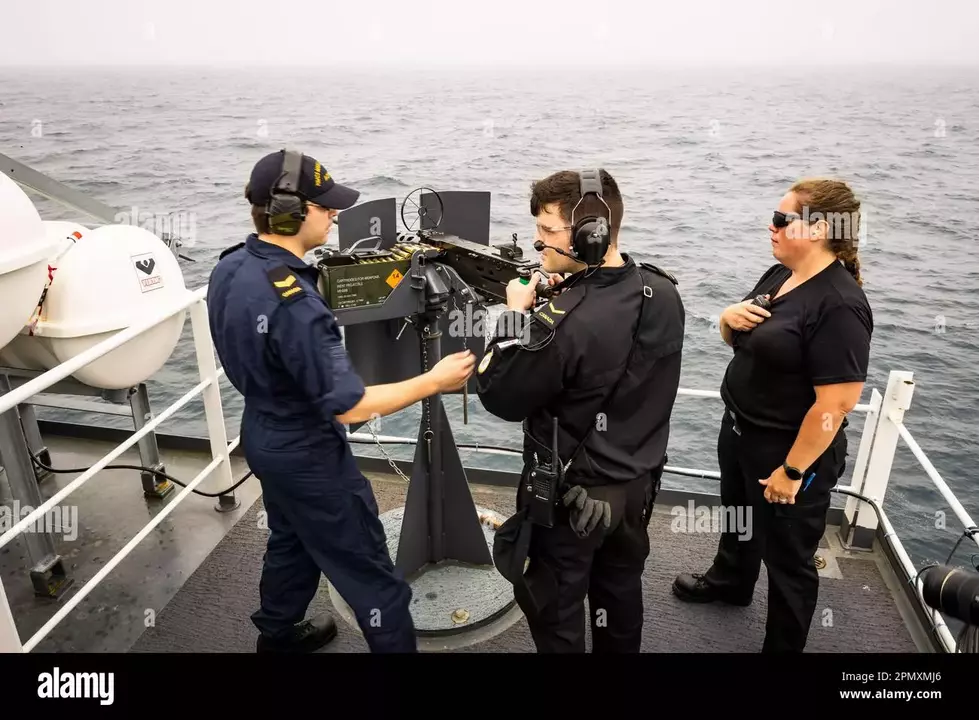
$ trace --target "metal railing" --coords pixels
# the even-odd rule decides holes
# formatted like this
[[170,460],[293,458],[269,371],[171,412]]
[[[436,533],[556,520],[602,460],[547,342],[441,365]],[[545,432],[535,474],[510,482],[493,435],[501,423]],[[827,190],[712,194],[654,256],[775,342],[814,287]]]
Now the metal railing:
[[[40,630],[22,643],[0,578],[0,652],[30,652],[91,593],[126,556],[201,483],[215,472],[220,473],[222,487],[232,486],[230,454],[239,444],[240,437],[228,443],[218,382],[224,371],[218,368],[208,322],[205,287],[189,293],[184,301],[112,336],[79,355],[0,397],[0,414],[16,410],[17,406],[61,381],[78,370],[179,313],[190,311],[200,382],[160,414],[0,536],[1,549],[132,446],[196,397],[202,395],[212,460],[191,482],[89,580]],[[892,371],[884,395],[873,389],[870,403],[857,405],[853,410],[867,415],[855,464],[851,487],[837,487],[838,492],[859,494],[866,500],[849,495],[844,513],[852,532],[875,536],[879,519],[884,538],[893,546],[908,583],[913,582],[923,608],[927,607],[921,594],[924,584],[882,508],[898,439],[904,439],[967,532],[976,525],[903,424],[904,412],[909,408],[913,387],[912,373]],[[948,652],[955,652],[956,643],[938,611],[931,611],[935,631]],[[719,479],[718,472],[668,466],[668,472]],[[679,389],[679,396],[720,399],[718,391]],[[385,436],[385,440],[413,444],[416,439]],[[873,513],[859,511],[869,502]],[[979,533],[972,533],[972,538],[979,547]],[[358,442],[364,441],[354,433],[349,439]]]
[[[873,388],[870,402],[857,404],[851,412],[866,414],[850,486],[836,486],[834,491],[848,498],[844,511],[848,530],[855,538],[874,539],[879,524],[882,540],[890,544],[899,563],[906,582],[913,584],[921,607],[930,616],[935,634],[948,653],[955,653],[957,643],[940,613],[929,607],[924,599],[921,576],[883,509],[884,498],[899,437],[903,439],[962,525],[963,531],[979,548],[979,529],[903,423],[904,412],[909,409],[914,386],[912,372],[892,371],[884,394]],[[353,435],[348,437],[354,442],[371,443],[417,444],[417,439],[397,436],[380,436],[373,433],[372,422],[367,422],[373,437]],[[720,472],[666,465],[663,472],[676,475],[720,480]],[[721,400],[720,392],[679,388],[678,396]],[[520,455],[522,451],[494,447],[482,449],[468,445],[474,450],[488,453]]]
[[46,623],[25,642],[21,640],[0,578],[0,652],[30,652],[87,596],[98,586],[117,565],[199,485],[216,471],[221,477],[221,483],[225,488],[232,485],[230,454],[239,445],[240,437],[228,444],[218,381],[224,369],[218,369],[209,328],[205,287],[189,293],[183,301],[117,333],[75,357],[0,397],[0,414],[16,411],[17,406],[61,381],[92,362],[175,316],[189,310],[200,382],[183,396],[54,495],[0,536],[1,549],[49,512],[54,507],[197,396],[202,395],[211,450],[212,460],[199,474],[140,531]]

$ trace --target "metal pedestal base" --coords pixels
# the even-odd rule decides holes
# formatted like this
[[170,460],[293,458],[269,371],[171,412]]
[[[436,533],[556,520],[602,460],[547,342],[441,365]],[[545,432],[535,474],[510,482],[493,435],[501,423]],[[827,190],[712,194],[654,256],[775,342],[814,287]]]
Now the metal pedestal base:
[[[452,561],[446,561],[433,565],[427,565],[409,579],[413,594],[411,612],[419,642],[419,651],[446,650],[482,642],[504,632],[523,616],[515,603],[512,585],[493,567],[475,567]],[[385,531],[391,556],[396,558],[405,508],[401,506],[380,516]],[[356,619],[348,605],[330,583],[330,599],[340,615],[349,625],[359,630]],[[482,524],[487,545],[491,552],[495,530],[490,524]],[[480,517],[494,518],[500,523],[507,519],[489,509],[476,508]]]
[[73,586],[75,580],[67,576],[61,556],[52,556],[31,568],[30,575],[36,598],[58,599],[64,595],[67,590]]
[[232,494],[233,495],[223,495],[218,498],[218,502],[215,504],[214,508],[217,512],[224,513],[235,511],[240,507],[241,503],[237,496]]

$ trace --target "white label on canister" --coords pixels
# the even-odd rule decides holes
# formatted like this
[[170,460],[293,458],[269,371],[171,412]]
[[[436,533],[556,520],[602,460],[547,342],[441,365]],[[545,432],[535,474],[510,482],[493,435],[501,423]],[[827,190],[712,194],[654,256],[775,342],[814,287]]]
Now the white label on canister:
[[141,292],[145,293],[163,287],[163,278],[160,272],[160,267],[155,258],[153,252],[130,256],[140,285]]

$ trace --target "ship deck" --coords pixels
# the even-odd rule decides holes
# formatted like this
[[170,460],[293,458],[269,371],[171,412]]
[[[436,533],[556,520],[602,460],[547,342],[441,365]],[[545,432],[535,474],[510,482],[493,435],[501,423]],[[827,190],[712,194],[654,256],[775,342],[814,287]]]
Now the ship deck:
[[[236,491],[241,507],[225,514],[214,511],[216,499],[194,495],[181,502],[34,650],[42,652],[254,652],[256,633],[249,616],[258,607],[258,587],[267,532],[257,518],[262,506],[259,482],[253,476]],[[646,611],[642,652],[759,652],[763,640],[767,603],[767,576],[763,566],[752,606],[692,605],[677,601],[669,588],[677,573],[706,570],[714,554],[718,536],[710,532],[676,532],[671,509],[693,501],[699,506],[719,503],[719,498],[673,490],[667,476],[649,528],[651,551],[642,580]],[[105,470],[70,495],[65,504],[77,508],[78,528],[54,539],[74,584],[58,599],[36,598],[29,577],[30,564],[22,535],[0,551],[0,572],[22,643],[37,633],[60,608],[178,494],[180,488],[161,501],[144,498],[137,470]],[[930,652],[929,645],[885,553],[875,544],[874,551],[847,551],[841,544],[837,525],[829,525],[818,555],[825,561],[807,652]],[[42,422],[41,428],[55,468],[88,467],[112,449],[129,433]],[[195,477],[210,461],[206,441],[160,436],[157,442],[168,473],[180,479]],[[525,621],[516,609],[517,621],[499,635],[466,646],[456,639],[452,652],[535,652]],[[499,474],[473,471],[469,477],[475,504],[507,515],[513,511],[514,488],[500,485]],[[393,472],[379,472],[387,463],[365,459],[364,473],[372,483],[381,513],[403,505],[408,485]],[[332,611],[337,618],[340,635],[321,652],[367,652],[362,636],[332,608],[325,577],[309,612]],[[77,476],[57,473],[41,481],[42,496],[47,500]],[[248,472],[243,459],[235,453],[232,472],[236,480]],[[0,482],[0,504],[13,508],[8,488]],[[140,464],[135,449],[116,462]],[[209,479],[198,490],[216,491]]]

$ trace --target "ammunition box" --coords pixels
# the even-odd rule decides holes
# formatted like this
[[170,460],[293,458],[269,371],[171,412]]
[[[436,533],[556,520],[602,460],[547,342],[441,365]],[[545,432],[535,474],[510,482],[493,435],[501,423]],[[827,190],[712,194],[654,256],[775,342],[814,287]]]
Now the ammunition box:
[[408,273],[411,259],[399,260],[385,254],[385,259],[377,258],[362,258],[358,260],[348,256],[331,257],[320,261],[318,267],[320,274],[320,292],[333,310],[382,304]]

